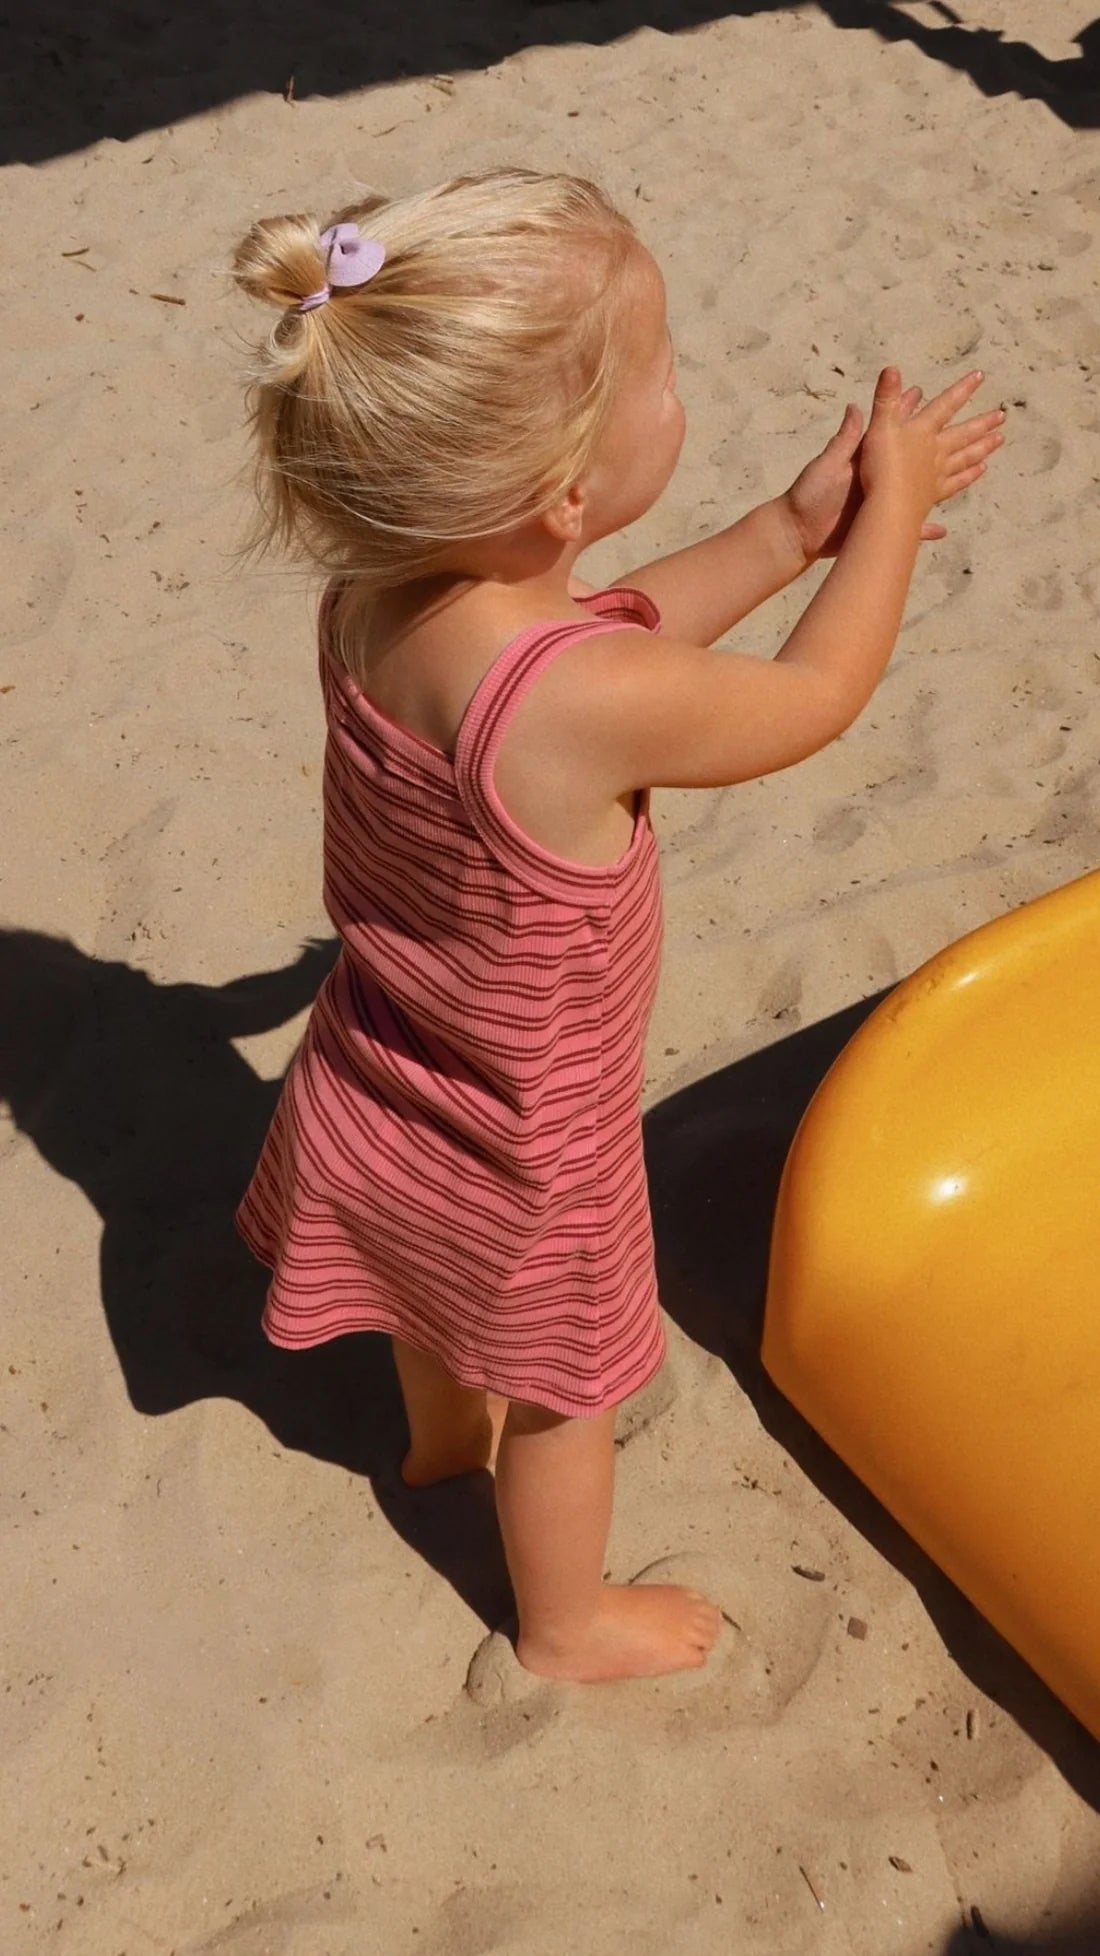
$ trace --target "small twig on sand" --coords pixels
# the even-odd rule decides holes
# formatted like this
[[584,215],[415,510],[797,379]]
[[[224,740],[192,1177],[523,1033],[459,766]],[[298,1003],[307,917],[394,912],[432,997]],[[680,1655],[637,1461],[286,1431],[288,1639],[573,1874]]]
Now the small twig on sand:
[[295,75],[292,73],[285,86],[283,93],[284,101],[289,105],[295,105]]
[[806,1884],[815,1902],[820,1910],[824,1911],[825,1904],[803,1864],[798,1864],[798,1870]]
[[167,303],[179,306],[184,306],[187,302],[185,298],[173,295],[169,295],[158,292],[153,292],[149,296],[153,299],[163,303]]

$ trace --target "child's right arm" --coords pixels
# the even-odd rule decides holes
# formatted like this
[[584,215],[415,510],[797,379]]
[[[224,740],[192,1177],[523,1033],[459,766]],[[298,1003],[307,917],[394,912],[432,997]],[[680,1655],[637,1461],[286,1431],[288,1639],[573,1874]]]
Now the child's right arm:
[[[770,661],[632,634],[615,634],[589,644],[583,741],[588,761],[614,796],[648,786],[722,786],[791,766],[829,743],[849,726],[870,699],[894,647],[925,519],[945,491],[945,471],[951,467],[953,493],[961,486],[957,460],[949,462],[948,425],[981,381],[970,375],[915,415],[904,412],[897,370],[887,369],[879,381],[860,461],[864,499],[832,570],[776,657]],[[991,438],[967,470],[967,479],[976,480],[994,443]]]

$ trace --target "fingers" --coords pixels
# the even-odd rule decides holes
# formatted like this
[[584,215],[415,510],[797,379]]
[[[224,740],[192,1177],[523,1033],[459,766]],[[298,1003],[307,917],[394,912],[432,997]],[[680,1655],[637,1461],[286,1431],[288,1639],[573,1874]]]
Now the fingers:
[[[890,424],[900,433],[903,424],[910,423],[910,434],[903,438],[906,444],[915,437],[918,450],[930,444],[934,451],[938,484],[937,502],[948,502],[984,475],[988,458],[1004,444],[1004,409],[996,408],[953,426],[954,418],[964,409],[984,380],[983,371],[975,369],[961,377],[922,407],[923,392],[919,386],[904,387],[900,370],[894,366],[882,369],[875,390],[870,439],[876,420],[883,435]],[[921,533],[926,540],[938,540],[947,534],[943,526],[928,522]]]
[[850,458],[858,446],[863,433],[863,414],[855,403],[847,403],[839,428],[831,439],[830,446]]
[[971,464],[952,475],[942,488],[936,500],[941,504],[948,502],[971,486],[986,473],[986,464],[984,460]]
[[880,372],[874,393],[874,410],[886,410],[899,404],[902,394],[902,384],[900,371],[895,367],[886,367]]
[[997,431],[977,441],[970,442],[958,450],[952,452],[947,463],[949,476],[953,478],[957,474],[978,463],[983,462],[1004,443],[1004,435]]
[[975,464],[962,471],[959,475],[953,477],[948,487],[940,498],[941,501],[949,500],[976,482],[986,471],[986,465],[984,461]]
[[1004,418],[1003,412],[999,410],[991,414],[975,418],[957,430],[941,437],[945,444],[950,440],[944,463],[945,476],[940,500],[948,499],[970,484],[983,471],[987,459],[1003,445],[1005,438],[1000,426]]
[[[944,429],[983,383],[985,376],[981,370],[972,370],[925,404],[921,412],[940,429]],[[901,372],[893,366],[881,370],[875,390],[875,403],[884,405],[896,404],[907,418],[917,412],[923,398],[923,389],[915,383],[903,390]],[[1001,424],[1005,418],[1004,409],[996,409],[975,417],[951,433],[961,433],[964,429],[972,435]],[[850,403],[845,412],[845,421],[853,409]]]
[[932,400],[928,402],[921,412],[938,431],[944,429],[970,400],[985,378],[981,370],[973,370],[950,386]]
[[944,431],[944,445],[947,453],[953,457],[959,454],[966,448],[984,442],[989,447],[999,445],[1004,438],[1000,431],[1006,419],[1004,410],[999,408],[979,416],[972,417],[967,421]]
[[984,459],[969,464],[952,475],[940,499],[942,501],[949,499],[964,489],[986,472],[986,463]]

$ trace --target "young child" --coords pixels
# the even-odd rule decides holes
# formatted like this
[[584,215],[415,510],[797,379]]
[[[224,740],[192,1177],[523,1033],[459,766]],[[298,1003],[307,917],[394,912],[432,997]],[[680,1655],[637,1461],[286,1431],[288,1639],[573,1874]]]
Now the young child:
[[[462,178],[403,200],[372,199],[323,232],[305,216],[256,223],[235,256],[238,284],[282,313],[252,373],[264,537],[295,545],[330,575],[320,617],[320,665],[328,732],[324,784],[324,896],[343,948],[319,996],[238,1219],[245,1238],[273,1273],[263,1325],[273,1342],[298,1349],[359,1329],[390,1333],[409,1422],[404,1481],[417,1488],[495,1463],[498,1513],[518,1610],[518,1658],[534,1673],[584,1681],[701,1666],[718,1633],[719,1612],[689,1589],[602,1583],[612,1497],[614,1408],[651,1378],[664,1356],[640,1133],[643,1044],[658,973],[661,899],[647,793],[653,786],[720,787],[791,765],[839,736],[866,704],[891,655],[920,538],[946,534],[928,512],[975,481],[1001,437],[999,411],[954,423],[982,379],[974,372],[925,405],[892,367],[881,373],[868,426],[850,406],[836,435],[787,492],[717,535],[633,572],[621,587],[595,592],[572,575],[581,552],[649,511],[673,475],[684,433],[660,272],[626,220],[591,183],[515,169]],[[825,554],[837,562],[774,659],[708,650],[743,616]]]

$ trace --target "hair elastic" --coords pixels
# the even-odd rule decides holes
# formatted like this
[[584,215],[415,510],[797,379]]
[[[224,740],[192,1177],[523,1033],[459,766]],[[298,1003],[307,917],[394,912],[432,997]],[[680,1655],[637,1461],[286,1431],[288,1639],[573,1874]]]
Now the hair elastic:
[[295,308],[300,314],[313,310],[327,302],[334,288],[362,286],[380,270],[386,256],[385,247],[380,241],[364,238],[354,222],[335,224],[322,232],[320,241],[326,255],[326,283],[316,292],[302,299]]

